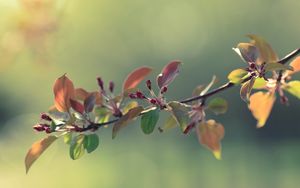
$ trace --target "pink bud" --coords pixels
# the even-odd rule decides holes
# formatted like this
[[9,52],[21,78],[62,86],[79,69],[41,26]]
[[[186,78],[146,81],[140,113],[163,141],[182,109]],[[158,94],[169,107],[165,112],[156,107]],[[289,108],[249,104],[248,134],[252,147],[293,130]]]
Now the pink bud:
[[146,98],[145,97],[143,93],[139,91],[137,91],[136,94],[137,98],[142,99]]
[[130,97],[128,98],[135,99],[137,98],[136,94],[132,93],[131,92],[128,96]]
[[157,104],[157,100],[153,98],[151,100],[150,98],[150,103],[155,104],[153,105]]
[[114,90],[114,82],[110,81],[109,85],[109,89],[112,94]]
[[39,124],[36,125],[35,126],[34,124],[33,129],[39,132],[41,132],[45,130],[45,127],[43,125]]
[[167,93],[168,88],[165,86],[161,88],[161,94],[165,93],[166,91]]
[[152,84],[150,80],[147,80],[146,83],[148,89],[151,90],[152,90]]
[[97,79],[99,87],[102,89],[100,90],[104,90],[104,84],[102,79],[100,78],[102,77],[98,77]]
[[41,116],[41,119],[48,121],[52,121],[52,120],[49,115],[48,115],[45,113],[41,113],[40,118]]

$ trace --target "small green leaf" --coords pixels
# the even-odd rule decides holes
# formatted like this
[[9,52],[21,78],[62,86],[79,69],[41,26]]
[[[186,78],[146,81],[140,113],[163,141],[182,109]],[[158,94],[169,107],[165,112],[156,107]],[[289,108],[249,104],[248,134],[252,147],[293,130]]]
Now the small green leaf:
[[166,120],[164,124],[162,124],[164,125],[158,128],[158,129],[160,132],[164,132],[165,131],[173,128],[176,127],[177,123],[176,120],[173,115],[170,115]]
[[291,81],[287,83],[287,85],[283,88],[291,94],[295,96],[299,99],[300,99],[300,81],[296,80],[295,81]]
[[228,76],[229,81],[235,84],[238,84],[242,83],[243,80],[246,75],[248,75],[248,72],[246,70],[240,69],[236,69],[232,71]]
[[226,112],[228,108],[228,104],[226,100],[222,98],[218,97],[219,98],[215,98],[210,101],[209,101],[208,105],[208,109],[212,111],[213,112],[218,115],[219,114],[221,114],[226,113]]
[[97,106],[96,108],[95,106],[94,113],[96,117],[96,122],[99,123],[103,123],[108,121],[111,114],[105,107],[101,107]]
[[156,125],[158,121],[159,117],[159,109],[155,108],[150,110],[149,111],[142,115],[141,120],[141,125],[142,131],[146,134],[151,134],[153,132]]
[[176,121],[181,128],[183,132],[184,131],[190,122],[189,112],[191,109],[191,107],[187,105],[176,101],[173,101],[167,104],[171,107],[172,111],[171,111]]
[[52,136],[48,136],[48,137],[38,141],[33,144],[27,154],[25,160],[26,172],[27,174],[29,170],[32,165],[40,156],[57,138],[56,136],[50,135]]
[[266,83],[267,83],[265,79],[263,78],[258,77],[257,79],[256,77],[253,87],[253,89],[262,89],[262,88],[266,87]]
[[79,135],[73,138],[71,142],[69,153],[71,158],[74,160],[78,159],[84,155],[85,151],[84,145],[85,135],[83,134],[79,134]]
[[293,67],[289,66],[290,65],[285,65],[280,63],[272,62],[274,63],[269,63],[265,65],[264,69],[267,71],[273,71],[288,70],[293,71]]
[[139,106],[137,107],[135,107],[131,109],[114,124],[113,129],[112,136],[113,140],[115,138],[117,134],[120,130],[121,129],[128,125],[128,123],[134,119],[139,116],[139,114],[143,111],[143,107]]
[[88,153],[90,153],[97,149],[97,148],[99,144],[99,138],[97,134],[89,134],[91,135],[86,135],[85,138],[84,142],[84,146]]
[[64,135],[64,139],[63,139],[65,144],[69,144],[68,145],[71,143],[72,137],[72,132],[69,132]]
[[50,130],[51,132],[55,132],[55,130],[57,126],[55,122],[53,120],[50,125]]

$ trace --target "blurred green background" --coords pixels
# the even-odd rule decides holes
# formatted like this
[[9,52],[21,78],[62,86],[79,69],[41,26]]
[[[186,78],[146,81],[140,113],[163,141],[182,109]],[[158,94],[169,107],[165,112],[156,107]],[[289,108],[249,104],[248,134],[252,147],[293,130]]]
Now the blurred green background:
[[[129,187],[173,187],[251,188],[256,187],[295,188],[300,186],[300,153],[299,100],[289,96],[291,105],[287,107],[277,103],[266,126],[258,131],[255,127],[255,121],[245,105],[239,98],[238,87],[219,94],[229,101],[230,105],[228,113],[214,118],[225,126],[226,133],[223,142],[223,160],[217,162],[210,152],[199,145],[195,134],[182,135],[177,128],[161,134],[157,131],[149,136],[143,135],[138,124],[133,124],[121,132],[117,139],[111,140],[111,128],[99,130],[101,142],[97,151],[76,161],[69,159],[68,147],[60,140],[52,145],[33,166],[28,175],[25,176],[24,157],[31,144],[45,135],[33,132],[32,127],[39,119],[39,113],[47,110],[53,102],[52,86],[55,79],[65,73],[72,79],[77,87],[84,87],[89,90],[97,90],[96,77],[101,76],[105,81],[114,80],[119,88],[127,74],[135,68],[144,65],[152,66],[155,72],[150,79],[154,79],[164,65],[171,60],[178,59],[184,62],[180,75],[170,87],[168,92],[170,100],[189,97],[193,88],[200,84],[208,83],[214,73],[223,84],[229,71],[245,65],[231,49],[239,42],[248,40],[244,35],[250,33],[261,35],[269,41],[280,57],[299,47],[300,41],[299,12],[300,2],[296,0],[254,0],[250,1],[222,0],[98,0],[72,0],[58,2],[44,17],[58,15],[57,27],[48,39],[52,42],[42,54],[24,44],[21,52],[7,57],[7,41],[1,43],[0,64],[9,64],[0,70],[0,152],[0,188],[67,187]],[[29,0],[2,0],[0,4],[0,34],[2,38],[10,32],[15,32],[24,10],[20,2]],[[26,18],[34,20],[36,16],[30,17],[30,10]],[[18,46],[17,42],[10,44]]]

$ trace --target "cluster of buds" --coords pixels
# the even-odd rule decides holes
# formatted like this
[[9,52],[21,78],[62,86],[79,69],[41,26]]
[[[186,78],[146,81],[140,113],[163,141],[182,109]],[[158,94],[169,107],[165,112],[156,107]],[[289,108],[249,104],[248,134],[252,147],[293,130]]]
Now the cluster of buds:
[[33,129],[37,131],[38,132],[42,132],[44,131],[48,134],[52,132],[51,131],[50,125],[46,124],[44,124],[40,123],[42,124],[37,124],[33,126]]
[[139,90],[133,93],[130,93],[129,96],[132,99],[140,99],[145,100],[149,103],[157,106],[161,109],[167,108],[166,107],[166,102],[164,96],[164,95],[167,91],[169,89],[165,86],[160,89],[158,97],[156,94],[155,94],[152,88],[152,84],[150,80],[147,80],[146,83],[146,85],[149,91],[150,95],[148,96],[147,96],[141,91],[139,91]]
[[109,109],[115,117],[121,117],[122,115],[122,111],[120,109],[120,102],[119,100],[115,100],[116,98],[113,93],[114,91],[115,85],[113,81],[110,81],[109,84],[108,89],[110,93],[107,92],[104,86],[104,83],[101,77],[98,77],[97,79],[98,85],[100,89],[100,93],[105,100],[107,102],[104,104],[103,105]]
[[33,129],[39,132],[44,132],[44,131],[48,134],[52,132],[49,124],[47,124],[52,122],[52,118],[48,115],[45,113],[41,113],[40,118],[46,123],[40,123],[33,126]]
[[259,65],[254,62],[248,62],[248,67],[246,69],[251,75],[251,77],[257,77],[264,78],[267,82],[268,80],[265,75],[266,72],[265,67],[266,63],[261,63],[263,64]]

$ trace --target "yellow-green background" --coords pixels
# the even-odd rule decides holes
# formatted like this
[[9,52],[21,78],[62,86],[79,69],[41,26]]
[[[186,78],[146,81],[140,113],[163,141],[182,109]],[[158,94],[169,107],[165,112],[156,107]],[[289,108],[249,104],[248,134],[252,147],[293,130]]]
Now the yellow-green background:
[[[226,81],[227,72],[245,65],[231,49],[239,42],[246,41],[245,34],[251,33],[260,35],[266,38],[281,57],[300,46],[299,0],[254,0],[250,1],[224,0],[116,0],[69,0],[63,10],[64,12],[58,32],[54,36],[48,59],[48,65],[36,63],[33,56],[24,53],[5,70],[1,70],[0,81],[0,188],[80,187],[163,187],[244,188],[249,187],[296,188],[300,186],[300,146],[299,107],[300,101],[290,96],[290,106],[286,107],[277,103],[265,128],[257,130],[253,119],[246,106],[239,98],[238,88],[232,89],[220,94],[229,101],[230,106],[227,114],[215,118],[225,126],[226,133],[223,143],[223,160],[219,161],[215,160],[210,152],[199,145],[195,134],[183,135],[177,129],[161,134],[157,131],[149,136],[143,135],[137,122],[122,131],[115,140],[111,140],[111,128],[99,130],[100,145],[97,151],[76,161],[71,160],[68,155],[68,147],[60,140],[52,145],[34,165],[29,173],[25,176],[24,157],[31,144],[45,135],[33,132],[31,127],[38,121],[40,112],[46,111],[53,102],[52,85],[55,79],[65,73],[73,80],[76,86],[97,90],[95,77],[100,76],[106,81],[114,80],[119,91],[123,80],[132,69],[144,65],[152,66],[154,70],[152,81],[167,62],[174,59],[183,60],[183,65],[180,75],[169,88],[168,95],[170,100],[189,97],[193,88],[199,84],[208,83],[213,74],[217,75],[221,84]],[[14,0],[1,0],[0,5],[0,34],[5,33],[14,21],[13,15],[19,11],[18,2]]]

